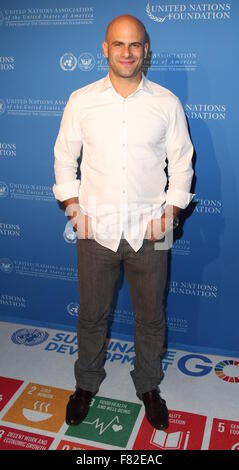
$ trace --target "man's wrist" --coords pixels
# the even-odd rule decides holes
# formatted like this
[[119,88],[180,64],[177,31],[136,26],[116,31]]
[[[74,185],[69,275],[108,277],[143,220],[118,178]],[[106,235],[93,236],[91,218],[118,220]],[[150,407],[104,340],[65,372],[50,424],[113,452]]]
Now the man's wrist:
[[174,216],[176,217],[173,217],[172,222],[172,227],[171,227],[173,230],[177,228],[179,225],[180,221],[178,216]]
[[177,228],[180,222],[180,218],[181,208],[177,207],[178,206],[167,205],[165,208],[165,217],[168,222],[167,226],[168,225],[170,229],[174,229]]

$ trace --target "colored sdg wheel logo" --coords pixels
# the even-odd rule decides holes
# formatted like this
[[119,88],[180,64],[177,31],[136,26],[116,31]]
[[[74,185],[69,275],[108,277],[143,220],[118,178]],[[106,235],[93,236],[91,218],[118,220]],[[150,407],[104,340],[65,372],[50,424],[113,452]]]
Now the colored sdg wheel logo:
[[49,336],[49,334],[45,331],[40,330],[36,329],[28,329],[24,328],[24,329],[17,330],[11,337],[12,340],[14,344],[29,346],[33,346],[38,345],[46,341]]
[[231,360],[226,360],[219,362],[215,367],[215,372],[218,377],[223,380],[227,382],[234,383],[239,383],[239,361]]

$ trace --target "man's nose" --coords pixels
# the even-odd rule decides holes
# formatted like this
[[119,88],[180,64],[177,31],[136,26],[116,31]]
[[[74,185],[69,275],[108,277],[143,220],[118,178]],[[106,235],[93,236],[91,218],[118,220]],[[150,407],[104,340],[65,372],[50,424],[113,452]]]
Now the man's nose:
[[131,52],[130,51],[130,46],[125,45],[123,50],[123,54],[125,58],[130,56]]

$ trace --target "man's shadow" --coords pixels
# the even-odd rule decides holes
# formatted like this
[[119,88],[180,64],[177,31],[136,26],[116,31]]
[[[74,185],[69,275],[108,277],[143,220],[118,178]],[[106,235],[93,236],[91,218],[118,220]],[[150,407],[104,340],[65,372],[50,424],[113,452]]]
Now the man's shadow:
[[[186,279],[199,284],[204,282],[205,274],[212,264],[220,255],[220,238],[225,227],[225,218],[220,215],[208,215],[204,206],[204,201],[216,200],[220,202],[222,200],[221,175],[220,168],[217,160],[210,128],[207,124],[207,120],[202,118],[192,119],[189,111],[189,120],[187,117],[189,132],[194,148],[194,152],[192,161],[194,173],[190,192],[195,194],[195,198],[186,209],[181,212],[179,226],[174,232],[174,241],[177,242],[185,237],[190,240],[192,251],[185,263],[182,263],[182,257],[175,254],[171,251],[169,256],[168,287],[165,298],[166,316],[173,312],[184,312],[186,307],[191,317],[189,321],[193,324],[190,334],[190,344],[196,345],[206,333],[204,311],[205,307],[201,295],[188,298],[178,295],[170,294],[170,285],[175,274],[182,280]],[[178,96],[187,114],[188,102],[188,73],[194,72],[168,72],[153,74],[152,80],[169,89]],[[167,342],[175,335],[166,330],[165,348],[169,347]],[[207,83],[206,74],[202,70],[202,88],[204,80],[206,91]],[[226,139],[224,139],[225,144],[226,148]],[[221,132],[224,132],[222,127]]]

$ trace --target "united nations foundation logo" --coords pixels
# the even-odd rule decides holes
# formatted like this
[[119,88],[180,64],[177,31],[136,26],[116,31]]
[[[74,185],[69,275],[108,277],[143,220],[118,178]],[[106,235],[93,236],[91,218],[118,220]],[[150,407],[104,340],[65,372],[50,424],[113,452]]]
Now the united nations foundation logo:
[[206,284],[198,282],[180,281],[172,280],[168,285],[168,290],[170,294],[174,294],[182,296],[188,296],[201,297],[213,299],[216,299],[218,294],[218,286],[213,284]]
[[13,343],[19,345],[29,346],[33,346],[38,345],[44,342],[48,339],[49,335],[46,331],[44,331],[37,329],[30,329],[22,328],[24,329],[17,330],[11,337]]
[[71,303],[67,305],[67,312],[72,316],[78,316],[79,308],[79,304],[75,302],[71,302]]
[[78,57],[78,65],[81,71],[87,72],[92,70],[94,68],[95,64],[95,60],[94,56],[91,53],[85,52]]
[[204,198],[198,197],[200,198],[194,199],[197,204],[195,208],[195,212],[198,213],[212,215],[222,215],[223,211],[223,209],[222,200],[214,199]]
[[165,22],[165,20],[170,21],[205,21],[226,20],[230,20],[231,6],[230,2],[224,3],[214,1],[209,3],[187,2],[179,4],[166,3],[158,2],[150,5],[149,1],[146,6],[146,12],[149,18],[153,21],[157,23],[161,24]]
[[227,114],[227,106],[224,104],[197,104],[187,103],[184,108],[186,116],[191,120],[193,119],[210,120],[216,121],[226,120]]
[[161,17],[154,15],[151,11],[149,3],[146,6],[146,12],[151,20],[159,23],[163,23],[165,21],[166,17],[165,15],[165,17]]
[[3,99],[0,98],[0,115],[4,114],[4,113],[6,109],[6,105]]
[[60,59],[60,65],[62,70],[65,71],[74,71],[77,65],[77,58],[71,53],[65,53]]
[[2,258],[1,260],[0,258],[0,270],[5,273],[11,273],[13,271],[14,267],[14,266],[11,260],[6,258]]
[[0,198],[7,197],[9,192],[9,190],[7,184],[4,182],[0,182]]

